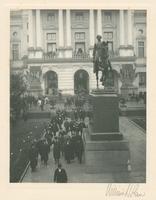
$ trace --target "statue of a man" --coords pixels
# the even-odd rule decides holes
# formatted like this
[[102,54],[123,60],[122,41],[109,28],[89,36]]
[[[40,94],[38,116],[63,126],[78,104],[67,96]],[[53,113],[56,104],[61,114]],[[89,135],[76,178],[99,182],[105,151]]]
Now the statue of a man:
[[94,67],[93,71],[95,74],[98,70],[99,72],[99,64],[101,61],[102,51],[102,47],[103,45],[101,39],[102,37],[99,35],[97,35],[97,41],[94,46],[93,53],[93,59]]
[[98,89],[98,78],[99,80],[98,73],[100,71],[102,71],[102,75],[100,79],[100,80],[102,83],[103,86],[108,76],[109,71],[112,71],[111,65],[109,60],[108,47],[108,42],[102,41],[101,40],[102,37],[99,35],[97,35],[97,41],[94,46],[93,53],[93,72],[96,74],[97,86]]

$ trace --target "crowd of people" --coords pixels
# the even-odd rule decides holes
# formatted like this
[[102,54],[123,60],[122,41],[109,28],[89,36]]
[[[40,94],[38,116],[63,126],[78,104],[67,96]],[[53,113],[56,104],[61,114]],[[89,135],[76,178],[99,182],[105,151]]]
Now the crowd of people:
[[[30,166],[33,173],[36,169],[38,164],[38,162],[40,158],[42,164],[46,166],[47,166],[49,158],[49,156],[53,155],[54,162],[58,165],[63,158],[67,164],[69,164],[76,161],[81,164],[83,159],[84,146],[83,139],[83,129],[87,127],[84,121],[85,116],[81,110],[77,110],[77,115],[75,111],[75,116],[73,119],[72,119],[68,117],[66,111],[64,110],[55,110],[55,115],[51,116],[51,118],[46,127],[44,130],[43,137],[38,140],[33,142],[30,148],[29,153]],[[52,154],[49,153],[52,151]]]
[[[32,172],[36,170],[38,164],[39,158],[44,166],[48,166],[49,156],[53,156],[54,162],[58,166],[57,173],[61,170],[61,166],[60,162],[64,159],[67,164],[77,161],[81,164],[83,161],[84,146],[83,139],[83,131],[85,127],[86,129],[85,118],[88,117],[91,121],[92,117],[92,112],[84,109],[84,104],[86,103],[85,99],[78,97],[70,97],[66,98],[64,102],[64,106],[62,109],[58,109],[54,106],[56,102],[53,100],[49,100],[47,96],[37,99],[37,105],[41,107],[41,110],[44,110],[44,105],[49,104],[51,105],[51,109],[53,110],[53,114],[51,116],[50,120],[47,124],[44,130],[43,137],[38,140],[33,142],[30,148],[29,153],[30,166],[32,170]],[[73,106],[72,112],[72,116],[69,116],[67,112],[68,108]],[[32,99],[29,106],[31,106],[34,102],[36,105],[36,101]],[[56,176],[53,181],[56,182]],[[65,172],[64,175],[66,178]]]

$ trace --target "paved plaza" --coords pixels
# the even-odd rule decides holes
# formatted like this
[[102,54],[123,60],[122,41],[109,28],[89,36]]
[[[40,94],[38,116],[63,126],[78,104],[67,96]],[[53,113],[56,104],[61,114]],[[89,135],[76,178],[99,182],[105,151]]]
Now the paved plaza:
[[[80,165],[76,159],[70,164],[66,164],[63,157],[61,157],[61,162],[64,168],[66,169],[68,177],[68,182],[71,183],[142,183],[146,182],[146,135],[144,131],[143,131],[139,128],[126,117],[120,117],[119,124],[120,122],[120,130],[123,134],[124,138],[128,140],[130,145],[130,162],[129,169],[131,169],[131,171],[127,172],[108,173],[90,174],[85,173],[85,159],[83,156],[83,163]],[[30,168],[28,168],[28,170],[23,180],[23,183],[33,182],[34,183],[52,183],[53,181],[54,171],[57,167],[54,162],[52,148],[49,157],[48,165],[47,167],[40,163],[40,161],[39,161],[37,169],[37,171],[32,173]]]

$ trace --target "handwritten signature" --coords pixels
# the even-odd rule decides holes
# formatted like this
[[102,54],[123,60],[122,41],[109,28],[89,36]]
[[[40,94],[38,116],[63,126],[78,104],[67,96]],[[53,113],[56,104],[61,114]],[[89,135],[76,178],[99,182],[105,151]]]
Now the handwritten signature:
[[130,184],[126,185],[126,188],[124,185],[108,184],[108,187],[107,185],[105,196],[110,196],[108,197],[115,196],[120,196],[130,198],[134,197],[139,198],[143,197],[145,196],[145,192],[140,191],[140,185],[138,184]]

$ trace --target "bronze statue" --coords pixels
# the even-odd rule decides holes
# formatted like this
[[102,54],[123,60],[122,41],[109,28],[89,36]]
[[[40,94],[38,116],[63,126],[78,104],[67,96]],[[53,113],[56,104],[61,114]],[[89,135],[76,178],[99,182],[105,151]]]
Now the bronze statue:
[[102,75],[100,79],[100,80],[102,83],[102,85],[105,85],[105,82],[107,78],[109,73],[112,73],[112,69],[111,64],[109,60],[108,47],[108,42],[102,41],[101,40],[102,37],[99,35],[97,35],[97,43],[95,43],[93,51],[93,59],[94,67],[93,71],[96,75],[97,85],[97,89],[99,85],[98,84],[98,79],[99,79],[98,75],[99,71],[102,71]]

